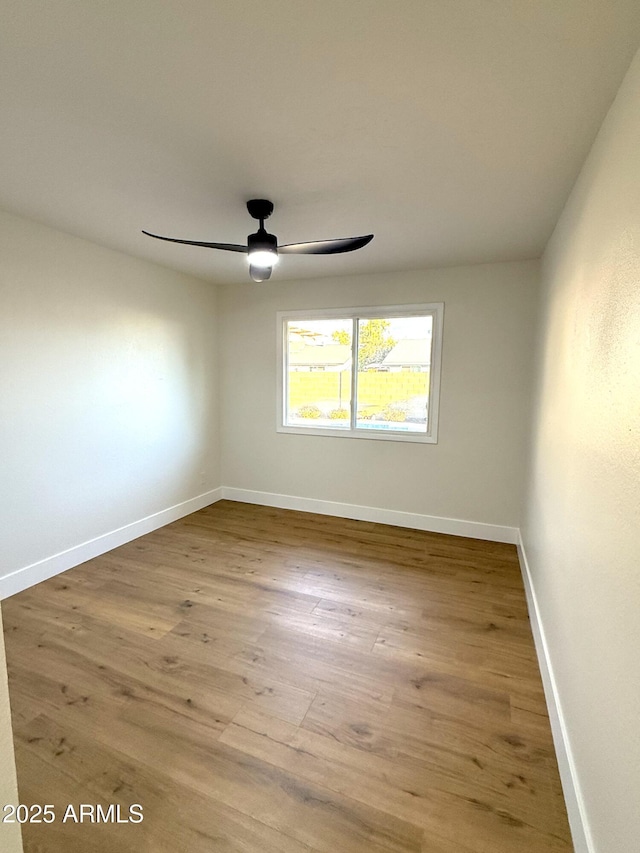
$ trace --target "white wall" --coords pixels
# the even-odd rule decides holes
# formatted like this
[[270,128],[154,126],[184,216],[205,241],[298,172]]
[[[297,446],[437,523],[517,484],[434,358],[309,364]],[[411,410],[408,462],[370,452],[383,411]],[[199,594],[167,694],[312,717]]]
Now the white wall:
[[216,306],[215,287],[192,278],[100,247],[24,219],[0,213],[0,549],[0,578],[56,554],[189,499],[220,485],[218,444]]
[[[220,342],[221,382],[222,478],[225,486],[499,525],[518,526],[522,494],[526,425],[530,393],[531,351],[539,267],[536,261],[335,278],[310,281],[226,286],[220,289],[221,329]],[[276,433],[276,314],[277,310],[395,304],[444,301],[445,307],[439,437],[438,445],[282,434]]]
[[[17,789],[15,764],[8,691],[3,629],[2,631],[2,616],[0,611],[0,809],[6,804],[17,805],[19,801]],[[0,823],[0,850],[4,853],[18,853],[22,852],[21,834],[19,824],[8,824]]]
[[536,407],[533,425],[530,484],[523,528],[523,538],[549,650],[585,815],[592,834],[592,849],[598,853],[635,853],[640,847],[640,59],[637,55],[596,141],[546,251],[543,266],[544,289]]

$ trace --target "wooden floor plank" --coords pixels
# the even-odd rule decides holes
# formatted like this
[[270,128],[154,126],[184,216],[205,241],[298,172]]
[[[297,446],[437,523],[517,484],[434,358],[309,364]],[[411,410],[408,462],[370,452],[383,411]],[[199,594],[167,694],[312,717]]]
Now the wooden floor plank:
[[545,806],[548,788],[540,796],[525,782],[507,789],[498,774],[490,778],[487,769],[481,770],[476,766],[476,780],[472,784],[470,771],[456,780],[451,779],[443,761],[434,761],[426,768],[411,760],[401,763],[387,756],[380,756],[337,744],[335,740],[277,721],[258,711],[242,711],[220,737],[220,741],[268,762],[381,810],[388,812],[449,839],[450,844],[469,844],[474,849],[510,853],[516,844],[518,849],[526,849],[530,839],[545,833],[548,850],[566,850],[565,842],[554,837],[554,830],[562,830],[562,823],[551,824]]
[[3,612],[19,785],[22,801],[65,803],[143,804],[145,819],[140,825],[27,825],[22,828],[27,853],[171,851],[257,853],[568,853],[572,848],[516,553],[512,546],[348,520],[222,501],[4,601]]
[[35,802],[44,784],[51,791],[57,815],[63,815],[66,803],[120,803],[124,815],[142,791],[144,798],[144,823],[130,826],[55,824],[55,835],[45,825],[30,827],[29,845],[32,850],[40,843],[43,850],[77,850],[83,853],[96,850],[172,853],[181,850],[197,853],[240,850],[246,853],[310,853],[311,848],[246,816],[242,812],[172,782],[167,775],[149,772],[145,766],[129,760],[116,749],[102,746],[95,738],[86,737],[76,730],[70,732],[42,715],[16,740],[20,766],[29,771],[25,776],[23,798]]

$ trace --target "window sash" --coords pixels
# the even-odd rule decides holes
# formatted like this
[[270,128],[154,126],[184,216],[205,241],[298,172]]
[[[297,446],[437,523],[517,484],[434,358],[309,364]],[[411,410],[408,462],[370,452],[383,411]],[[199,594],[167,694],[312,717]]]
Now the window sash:
[[353,316],[352,321],[352,337],[351,376],[350,425],[351,431],[355,431],[357,427],[357,404],[358,382],[358,363],[359,341],[359,318]]

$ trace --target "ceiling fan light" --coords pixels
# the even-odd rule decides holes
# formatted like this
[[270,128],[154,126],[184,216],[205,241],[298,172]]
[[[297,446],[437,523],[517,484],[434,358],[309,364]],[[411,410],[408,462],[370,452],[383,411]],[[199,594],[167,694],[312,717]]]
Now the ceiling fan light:
[[250,267],[250,275],[251,279],[255,282],[263,282],[269,280],[272,271],[272,267],[259,268],[252,265]]
[[249,252],[248,257],[250,265],[260,268],[271,267],[277,263],[279,259],[277,251],[266,249],[258,249]]

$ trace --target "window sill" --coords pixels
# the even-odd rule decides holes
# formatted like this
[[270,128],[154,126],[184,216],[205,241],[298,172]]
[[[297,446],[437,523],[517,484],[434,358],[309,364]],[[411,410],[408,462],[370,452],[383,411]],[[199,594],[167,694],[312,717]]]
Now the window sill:
[[376,440],[417,443],[437,444],[437,436],[430,435],[425,433],[399,431],[383,429],[378,430],[362,428],[356,430],[290,426],[277,426],[277,432],[290,434],[346,438],[364,440]]

